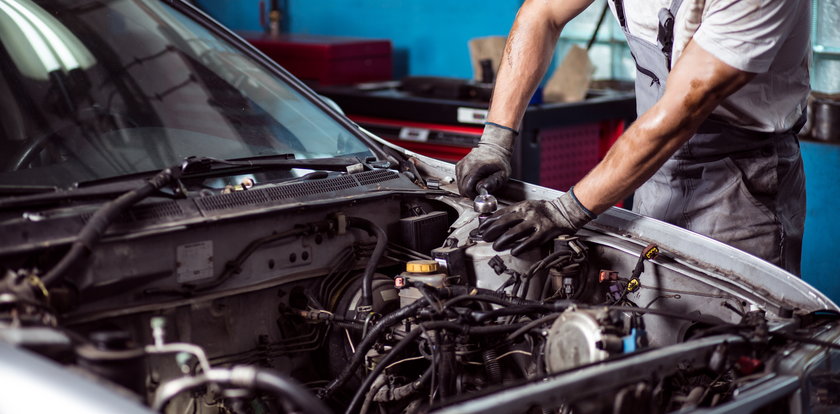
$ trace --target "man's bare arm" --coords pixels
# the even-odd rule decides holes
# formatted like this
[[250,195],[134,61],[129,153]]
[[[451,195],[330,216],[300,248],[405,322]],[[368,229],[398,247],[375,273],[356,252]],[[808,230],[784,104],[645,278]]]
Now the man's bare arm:
[[593,0],[526,0],[520,9],[508,37],[500,66],[497,73],[496,83],[487,120],[503,125],[518,129],[527,104],[545,73],[550,62],[559,36],[565,24],[591,4]]
[[582,204],[597,215],[626,197],[654,174],[672,154],[676,152],[696,131],[699,126],[725,98],[738,90],[752,79],[756,74],[739,70],[724,63],[694,43],[689,43],[673,68],[668,78],[664,96],[649,110],[640,116],[618,140],[599,164],[575,186],[574,193]]

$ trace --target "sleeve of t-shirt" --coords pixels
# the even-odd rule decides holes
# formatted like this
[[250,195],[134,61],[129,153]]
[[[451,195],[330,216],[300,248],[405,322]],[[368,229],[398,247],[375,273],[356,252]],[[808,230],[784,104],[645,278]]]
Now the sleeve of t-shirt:
[[786,38],[793,29],[797,17],[800,13],[796,12],[800,2],[809,0],[708,0],[699,27],[693,38],[702,48],[730,66],[747,72],[762,73],[767,71]]

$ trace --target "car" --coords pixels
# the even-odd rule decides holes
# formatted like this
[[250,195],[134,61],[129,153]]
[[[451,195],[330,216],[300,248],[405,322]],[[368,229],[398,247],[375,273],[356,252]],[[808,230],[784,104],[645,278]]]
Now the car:
[[821,413],[840,410],[840,308],[823,294],[778,267],[706,237],[618,208],[610,209],[572,237],[562,237],[516,257],[484,242],[478,225],[501,206],[521,200],[555,198],[562,192],[513,180],[497,194],[470,200],[458,195],[453,165],[407,151],[370,134],[343,115],[341,110],[185,0],[0,0],[0,237],[0,412],[171,413],[400,413],[554,412],[558,413],[747,412]]

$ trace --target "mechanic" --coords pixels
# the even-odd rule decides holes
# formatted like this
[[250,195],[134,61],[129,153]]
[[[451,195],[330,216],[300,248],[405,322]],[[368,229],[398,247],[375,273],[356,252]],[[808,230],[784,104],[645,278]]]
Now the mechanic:
[[[610,0],[610,6],[624,32],[637,66],[636,87],[638,119],[621,136],[600,163],[565,194],[554,200],[528,200],[499,210],[480,227],[484,237],[497,250],[511,249],[516,256],[561,234],[572,234],[605,210],[635,191],[633,211],[715,238],[798,274],[805,212],[804,173],[796,134],[804,122],[804,111],[809,90],[810,0]],[[456,165],[460,194],[473,198],[482,186],[492,193],[505,183],[511,171],[510,160],[517,131],[528,102],[546,71],[563,26],[590,5],[593,0],[527,0],[520,8],[504,49],[486,125],[479,144]]]

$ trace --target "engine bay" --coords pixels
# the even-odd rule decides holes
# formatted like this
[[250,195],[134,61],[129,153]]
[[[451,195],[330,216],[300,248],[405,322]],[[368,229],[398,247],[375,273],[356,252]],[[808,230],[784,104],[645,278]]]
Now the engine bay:
[[481,412],[495,408],[505,412],[554,412],[571,413],[667,412],[719,406],[756,387],[774,385],[781,352],[800,346],[793,332],[829,332],[825,321],[802,310],[777,305],[772,293],[752,290],[702,269],[662,245],[588,229],[517,257],[491,249],[476,228],[496,207],[436,189],[420,191],[404,174],[385,170],[356,174],[339,174],[294,188],[285,184],[145,205],[141,204],[115,225],[69,282],[47,288],[39,279],[40,270],[54,263],[62,250],[54,246],[75,232],[92,213],[84,209],[55,209],[37,216],[5,217],[8,237],[2,252],[7,268],[0,295],[0,319],[6,340],[79,371],[154,411],[178,413],[340,412],[353,413]]

